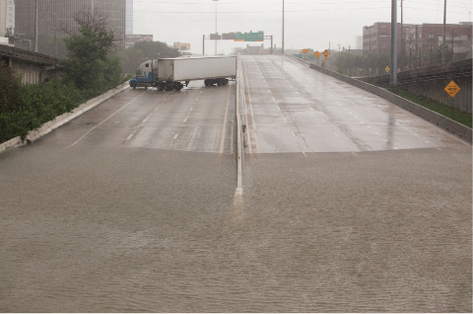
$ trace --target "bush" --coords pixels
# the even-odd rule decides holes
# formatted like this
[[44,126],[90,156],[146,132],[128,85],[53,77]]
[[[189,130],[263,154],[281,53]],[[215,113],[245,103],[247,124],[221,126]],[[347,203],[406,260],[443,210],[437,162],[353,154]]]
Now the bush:
[[20,105],[20,93],[21,81],[19,77],[15,75],[12,69],[6,65],[4,61],[0,61],[0,113],[8,111]]
[[18,101],[15,106],[11,106],[0,111],[0,143],[8,140],[16,136],[21,136],[23,140],[29,131],[38,128],[44,123],[54,119],[57,116],[72,110],[85,100],[78,89],[71,83],[66,84],[55,79],[47,83],[35,85],[20,85],[18,89]]

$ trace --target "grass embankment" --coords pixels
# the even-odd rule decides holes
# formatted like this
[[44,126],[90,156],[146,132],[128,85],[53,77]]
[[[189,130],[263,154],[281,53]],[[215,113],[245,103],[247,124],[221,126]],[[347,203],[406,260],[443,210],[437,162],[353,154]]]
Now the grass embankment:
[[443,115],[467,126],[471,128],[472,126],[472,115],[451,107],[424,96],[416,95],[408,91],[403,90],[399,90],[399,96],[400,96],[411,101],[429,109]]

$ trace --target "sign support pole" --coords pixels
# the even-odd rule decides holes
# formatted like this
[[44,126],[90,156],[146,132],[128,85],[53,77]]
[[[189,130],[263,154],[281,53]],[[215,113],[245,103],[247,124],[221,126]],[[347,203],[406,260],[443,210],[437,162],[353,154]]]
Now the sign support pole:
[[391,29],[391,70],[390,85],[396,88],[397,84],[397,0],[392,0],[392,6]]

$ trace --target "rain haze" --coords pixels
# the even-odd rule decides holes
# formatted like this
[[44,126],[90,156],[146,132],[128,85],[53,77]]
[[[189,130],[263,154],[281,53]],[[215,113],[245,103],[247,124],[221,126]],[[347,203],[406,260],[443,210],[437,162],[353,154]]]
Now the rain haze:
[[[193,57],[163,58],[179,54],[161,44],[139,44],[124,51],[126,45],[149,36],[124,36],[132,0],[15,0],[15,37],[2,39],[5,44],[13,39],[18,46],[0,44],[0,313],[473,313],[472,190],[472,55],[471,0],[447,0],[448,43],[452,49],[442,49],[443,0],[403,0],[399,0],[398,23],[422,25],[422,32],[413,32],[416,46],[398,45],[398,66],[389,64],[387,24],[366,36],[365,45],[372,54],[362,55],[362,50],[339,53],[335,49],[358,49],[364,26],[391,22],[391,0],[284,0],[285,55],[281,55],[283,0],[133,0],[133,35],[153,35],[153,41],[189,44]],[[218,56],[201,58],[203,37],[216,32],[220,33],[260,31],[273,36],[278,51],[270,56],[268,39],[264,43],[264,54],[259,52],[262,42],[218,41]],[[69,24],[71,33],[75,31],[73,18],[86,25],[78,35],[68,37],[69,59],[53,58],[62,36],[59,26]],[[330,46],[334,54],[317,59],[292,56],[308,48],[324,52]],[[114,49],[112,38],[103,32],[106,14],[120,49]],[[215,54],[215,41],[205,40],[205,54]],[[397,84],[387,75],[399,71]],[[229,56],[249,44],[254,48]]]
[[[312,48],[318,50],[330,48],[335,49],[341,48],[362,49],[356,38],[362,36],[363,27],[379,22],[391,22],[391,0],[318,0],[255,0],[182,0],[172,1],[134,0],[134,34],[152,34],[155,41],[163,41],[170,45],[174,42],[191,43],[191,52],[202,54],[203,35],[215,34],[216,28],[218,33],[261,31],[266,35],[273,35],[273,44],[280,49],[282,44],[283,6],[284,1],[285,49],[293,49]],[[402,3],[402,18],[404,24],[443,23],[444,0],[398,0],[398,22],[401,23],[401,1]],[[472,4],[470,0],[447,0],[447,23],[452,24],[471,21]],[[218,42],[218,53],[231,54],[234,48],[262,44],[246,42],[239,43],[227,40]],[[215,41],[205,40],[205,54],[215,54]],[[270,41],[265,39],[264,48],[270,48]]]

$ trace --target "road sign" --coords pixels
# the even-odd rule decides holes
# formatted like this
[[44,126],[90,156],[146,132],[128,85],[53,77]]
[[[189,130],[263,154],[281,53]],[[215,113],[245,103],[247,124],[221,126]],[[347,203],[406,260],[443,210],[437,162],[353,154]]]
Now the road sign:
[[250,31],[250,33],[243,33],[239,32],[235,33],[234,37],[234,41],[264,41],[264,31],[259,31],[254,33]]
[[322,53],[324,56],[325,57],[327,58],[330,54],[331,53],[327,50],[324,50]]
[[222,35],[217,33],[211,33],[210,36],[210,40],[220,40],[222,39]]
[[309,53],[309,49],[302,49],[302,53]]
[[223,33],[222,35],[222,39],[227,40],[234,40],[235,38],[235,33],[233,32],[229,32],[231,33]]
[[388,66],[386,66],[385,70],[388,74],[390,70],[390,67]]
[[317,58],[319,58],[321,55],[322,54],[318,51],[316,51],[313,55]]
[[444,90],[453,98],[454,98],[456,94],[460,91],[460,87],[452,80],[446,87]]

